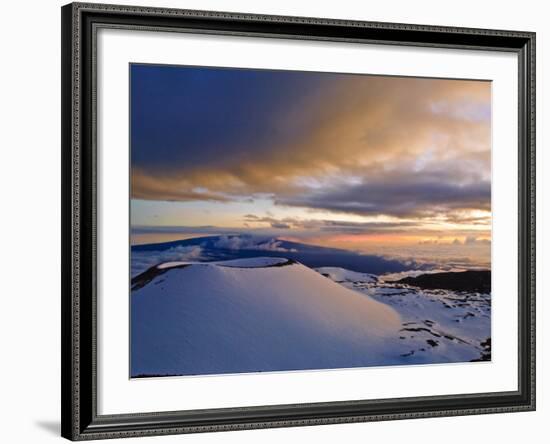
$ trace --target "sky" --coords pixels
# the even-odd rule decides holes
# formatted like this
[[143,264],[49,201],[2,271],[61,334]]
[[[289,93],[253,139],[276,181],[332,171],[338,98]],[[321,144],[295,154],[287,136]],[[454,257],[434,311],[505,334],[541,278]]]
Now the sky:
[[374,253],[444,255],[489,257],[491,230],[491,82],[459,80],[286,71],[131,64],[131,222],[133,231],[142,235],[140,242],[225,233],[257,233],[296,241]]

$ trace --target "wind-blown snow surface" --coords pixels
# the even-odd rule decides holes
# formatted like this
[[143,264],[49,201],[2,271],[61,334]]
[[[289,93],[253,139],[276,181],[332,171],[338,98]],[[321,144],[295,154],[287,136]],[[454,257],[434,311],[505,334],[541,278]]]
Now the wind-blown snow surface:
[[291,260],[269,257],[207,263],[175,263],[151,269],[146,281],[135,287],[131,297],[131,377],[145,376],[210,374],[360,367],[403,363],[403,349],[397,339],[403,322],[395,309],[370,297],[336,283],[310,268]]
[[371,277],[361,279],[347,270],[337,269],[327,273],[327,267],[316,269],[345,287],[361,293],[394,308],[401,315],[402,325],[397,339],[399,343],[394,345],[394,351],[402,356],[402,364],[416,364],[462,362],[491,359],[491,295],[486,293],[444,290],[440,289],[423,289],[395,282],[407,275],[418,276],[419,272],[389,274],[378,277],[378,281],[373,281]]
[[315,269],[324,276],[328,277],[332,280],[339,283],[359,282],[368,283],[374,283],[378,281],[377,276],[372,274],[366,273],[357,272],[337,267],[320,267]]

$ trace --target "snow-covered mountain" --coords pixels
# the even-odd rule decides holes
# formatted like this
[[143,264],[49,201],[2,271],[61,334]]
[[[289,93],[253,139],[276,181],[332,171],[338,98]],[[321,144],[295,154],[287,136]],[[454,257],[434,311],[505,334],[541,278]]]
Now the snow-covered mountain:
[[240,235],[236,236],[216,236],[132,247],[131,324],[131,373],[133,377],[278,371],[461,362],[491,359],[491,313],[490,270],[481,270],[468,272],[389,260],[380,257],[268,238]]
[[397,364],[403,360],[395,346],[402,324],[401,316],[388,305],[334,282],[321,274],[291,259],[272,257],[260,257],[212,262],[171,262],[152,267],[132,280],[131,309],[131,376],[136,377],[164,375],[183,375],[342,368]]

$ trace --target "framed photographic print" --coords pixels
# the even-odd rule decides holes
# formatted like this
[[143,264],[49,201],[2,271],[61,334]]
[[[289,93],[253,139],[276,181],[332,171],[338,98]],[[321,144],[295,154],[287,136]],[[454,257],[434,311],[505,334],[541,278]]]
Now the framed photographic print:
[[62,436],[76,440],[534,410],[535,406],[535,33],[75,3],[62,7]]

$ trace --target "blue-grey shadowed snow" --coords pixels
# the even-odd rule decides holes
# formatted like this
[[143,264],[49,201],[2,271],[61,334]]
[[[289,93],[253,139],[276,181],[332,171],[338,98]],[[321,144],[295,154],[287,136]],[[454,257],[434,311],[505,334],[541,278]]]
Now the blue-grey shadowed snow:
[[[171,262],[152,269],[134,279],[131,296],[131,377],[142,377],[279,371],[481,361],[491,360],[491,297],[489,293],[420,288],[384,277],[354,272],[339,267],[322,267],[315,270],[285,259],[262,256],[263,252],[258,251],[255,258],[210,262]],[[270,243],[269,248],[284,249],[280,244]],[[431,275],[436,281],[441,274]]]
[[[392,345],[401,325],[399,315],[390,307],[337,284],[313,270],[297,263],[281,266],[253,268],[226,266],[224,262],[213,264],[195,264],[166,270],[144,285],[132,292],[131,355],[131,376],[212,374],[352,367],[397,364],[403,360]],[[262,257],[247,261],[249,265]]]

